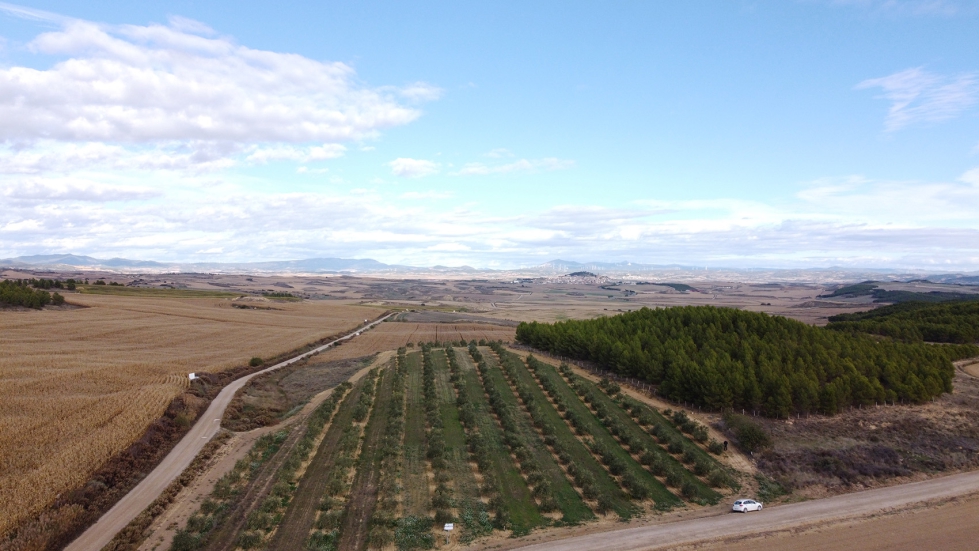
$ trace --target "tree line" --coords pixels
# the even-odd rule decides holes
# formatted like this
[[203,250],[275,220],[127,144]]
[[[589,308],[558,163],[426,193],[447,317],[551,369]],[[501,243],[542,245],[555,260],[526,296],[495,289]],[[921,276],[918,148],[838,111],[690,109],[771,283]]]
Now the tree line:
[[838,331],[852,333],[857,332],[878,335],[906,342],[924,342],[970,344],[979,342],[979,301],[974,300],[965,302],[946,302],[938,304],[931,304],[920,302],[908,302],[886,306],[870,311],[836,315],[829,318],[830,322],[828,328]]
[[61,287],[54,287],[49,283],[56,280],[17,279],[0,281],[0,306],[16,306],[39,309],[49,304],[62,305],[65,301],[63,296],[56,292],[50,293],[44,288],[63,288]]
[[921,403],[951,390],[954,370],[951,360],[979,354],[977,346],[933,346],[919,343],[881,342],[869,336],[817,328],[791,319],[735,309],[704,306],[690,306],[661,309],[643,309],[619,315],[588,320],[572,320],[548,324],[535,322],[519,324],[516,333],[517,341],[559,355],[590,361],[623,376],[639,378],[660,386],[658,391],[669,398],[717,411],[747,410],[778,418],[813,412],[834,414],[846,407],[898,401]]

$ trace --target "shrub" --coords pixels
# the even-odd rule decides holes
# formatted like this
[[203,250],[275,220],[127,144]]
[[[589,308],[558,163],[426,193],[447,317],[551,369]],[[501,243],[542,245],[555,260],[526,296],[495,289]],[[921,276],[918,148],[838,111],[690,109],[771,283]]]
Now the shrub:
[[708,451],[715,455],[720,455],[723,451],[723,447],[722,443],[712,439],[708,445]]
[[682,484],[683,480],[682,474],[679,470],[674,468],[666,469],[666,484],[671,487],[678,487]]
[[684,452],[682,458],[683,463],[688,464],[694,463],[697,458],[696,454],[692,448],[687,448]]
[[681,491],[682,496],[687,499],[693,499],[698,496],[698,490],[696,485],[691,481],[687,481],[682,484]]
[[765,430],[757,423],[745,416],[729,413],[724,416],[724,422],[730,428],[742,449],[748,452],[758,451],[762,449],[770,447],[772,444],[771,438]]
[[728,477],[722,470],[716,469],[711,471],[708,477],[708,482],[712,487],[719,488],[728,485],[729,481]]
[[698,425],[692,432],[691,434],[694,440],[701,443],[707,442],[709,435],[708,431],[706,427],[702,425]]
[[258,357],[252,357],[249,362],[250,367],[256,367],[261,366],[264,362],[262,358]]

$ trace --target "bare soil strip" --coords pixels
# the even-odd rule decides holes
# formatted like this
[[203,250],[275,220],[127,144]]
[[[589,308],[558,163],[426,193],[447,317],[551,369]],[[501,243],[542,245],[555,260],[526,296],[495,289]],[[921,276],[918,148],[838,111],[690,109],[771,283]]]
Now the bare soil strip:
[[[341,530],[341,538],[338,548],[344,550],[357,550],[365,548],[370,525],[370,520],[377,501],[381,453],[380,444],[388,422],[388,414],[394,376],[391,369],[386,369],[380,373],[381,379],[374,402],[371,416],[365,431],[363,446],[351,490],[351,496]],[[284,551],[300,549],[300,546],[279,548]]]
[[317,511],[336,458],[335,450],[345,428],[352,424],[354,407],[350,407],[359,400],[367,378],[360,378],[344,399],[329,427],[325,436],[299,484],[294,497],[283,517],[269,545],[270,550],[290,550],[301,549],[316,518]]
[[[894,509],[910,508],[916,503],[979,493],[979,471],[918,482],[768,508],[758,513],[742,514],[726,513],[718,516],[618,530],[527,545],[526,539],[500,548],[518,548],[536,551],[554,551],[602,549],[608,551],[631,551],[665,549],[695,542],[778,531],[879,513]],[[930,544],[932,536],[926,533],[921,535],[924,548],[939,548]]]
[[407,375],[406,412],[404,443],[404,464],[402,476],[404,490],[403,499],[404,516],[426,516],[430,508],[429,485],[425,459],[426,451],[425,444],[426,426],[425,409],[423,401],[423,383],[422,372],[418,353],[406,356]]

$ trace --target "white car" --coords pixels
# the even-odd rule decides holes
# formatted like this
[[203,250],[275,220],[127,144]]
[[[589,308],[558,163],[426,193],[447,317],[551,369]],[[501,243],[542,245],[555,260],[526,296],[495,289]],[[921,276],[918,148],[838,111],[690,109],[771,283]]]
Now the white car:
[[750,511],[761,511],[763,507],[762,503],[753,500],[747,499],[736,500],[732,509],[735,512],[739,512],[746,513]]

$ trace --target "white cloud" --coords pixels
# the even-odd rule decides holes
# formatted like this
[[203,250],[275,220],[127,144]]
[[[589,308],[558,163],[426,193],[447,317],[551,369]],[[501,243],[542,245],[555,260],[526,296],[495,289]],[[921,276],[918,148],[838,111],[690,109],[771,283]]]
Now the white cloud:
[[938,122],[954,118],[976,103],[979,98],[979,80],[976,73],[965,73],[953,76],[944,76],[926,71],[919,67],[904,70],[885,77],[865,80],[857,85],[857,89],[879,88],[883,90],[883,97],[891,102],[885,125],[888,131],[894,131],[918,122]]
[[485,157],[494,158],[507,158],[512,157],[515,155],[506,148],[496,148],[484,154]]
[[427,101],[433,101],[442,97],[444,91],[440,88],[424,82],[416,82],[398,90],[398,94],[403,97],[412,101],[418,102]]
[[268,147],[255,147],[250,154],[246,157],[246,161],[264,164],[271,161],[278,161],[289,160],[303,162],[310,162],[337,158],[344,155],[347,148],[340,144],[326,144],[320,146],[305,148],[281,144]]
[[[766,266],[822,265],[897,266],[949,265],[958,269],[979,269],[979,221],[966,215],[979,203],[979,172],[970,171],[951,183],[887,182],[858,177],[820,180],[803,186],[796,200],[765,203],[720,198],[673,201],[647,199],[622,208],[587,205],[561,205],[539,208],[522,215],[500,215],[496,205],[405,199],[437,197],[421,192],[399,195],[358,188],[346,194],[331,192],[256,192],[203,175],[191,175],[168,187],[157,184],[173,180],[162,173],[140,188],[80,179],[46,180],[31,176],[0,188],[0,257],[69,250],[87,254],[161,259],[246,260],[323,256],[372,257],[384,261],[424,265],[464,263],[477,266],[530,263],[561,257],[668,264],[673,262]],[[897,208],[902,201],[916,208]],[[221,247],[222,253],[206,252]]]
[[460,176],[465,176],[499,174],[506,174],[518,172],[530,172],[549,171],[567,169],[574,166],[575,162],[571,160],[563,160],[555,158],[545,158],[533,160],[521,159],[512,163],[492,166],[477,162],[465,164],[459,171],[453,173],[453,175]]
[[[204,23],[172,15],[167,25],[105,25],[0,3],[0,11],[18,17],[46,21],[60,28],[34,37],[26,50],[56,59],[47,69],[16,65],[0,67],[0,139],[6,146],[3,172],[36,172],[70,170],[88,162],[98,166],[121,166],[151,169],[210,170],[229,167],[247,156],[248,162],[287,160],[305,162],[338,158],[347,150],[341,143],[375,137],[382,130],[414,121],[421,112],[402,103],[439,98],[440,88],[420,81],[403,88],[385,86],[373,88],[361,84],[352,68],[344,63],[318,61],[295,54],[251,49],[217,33]],[[65,160],[59,154],[58,143],[78,144]],[[17,144],[16,159],[10,158],[12,144]]]
[[419,159],[403,158],[398,158],[386,164],[392,168],[392,174],[400,177],[417,178],[437,174],[440,170],[440,164],[432,161]]

